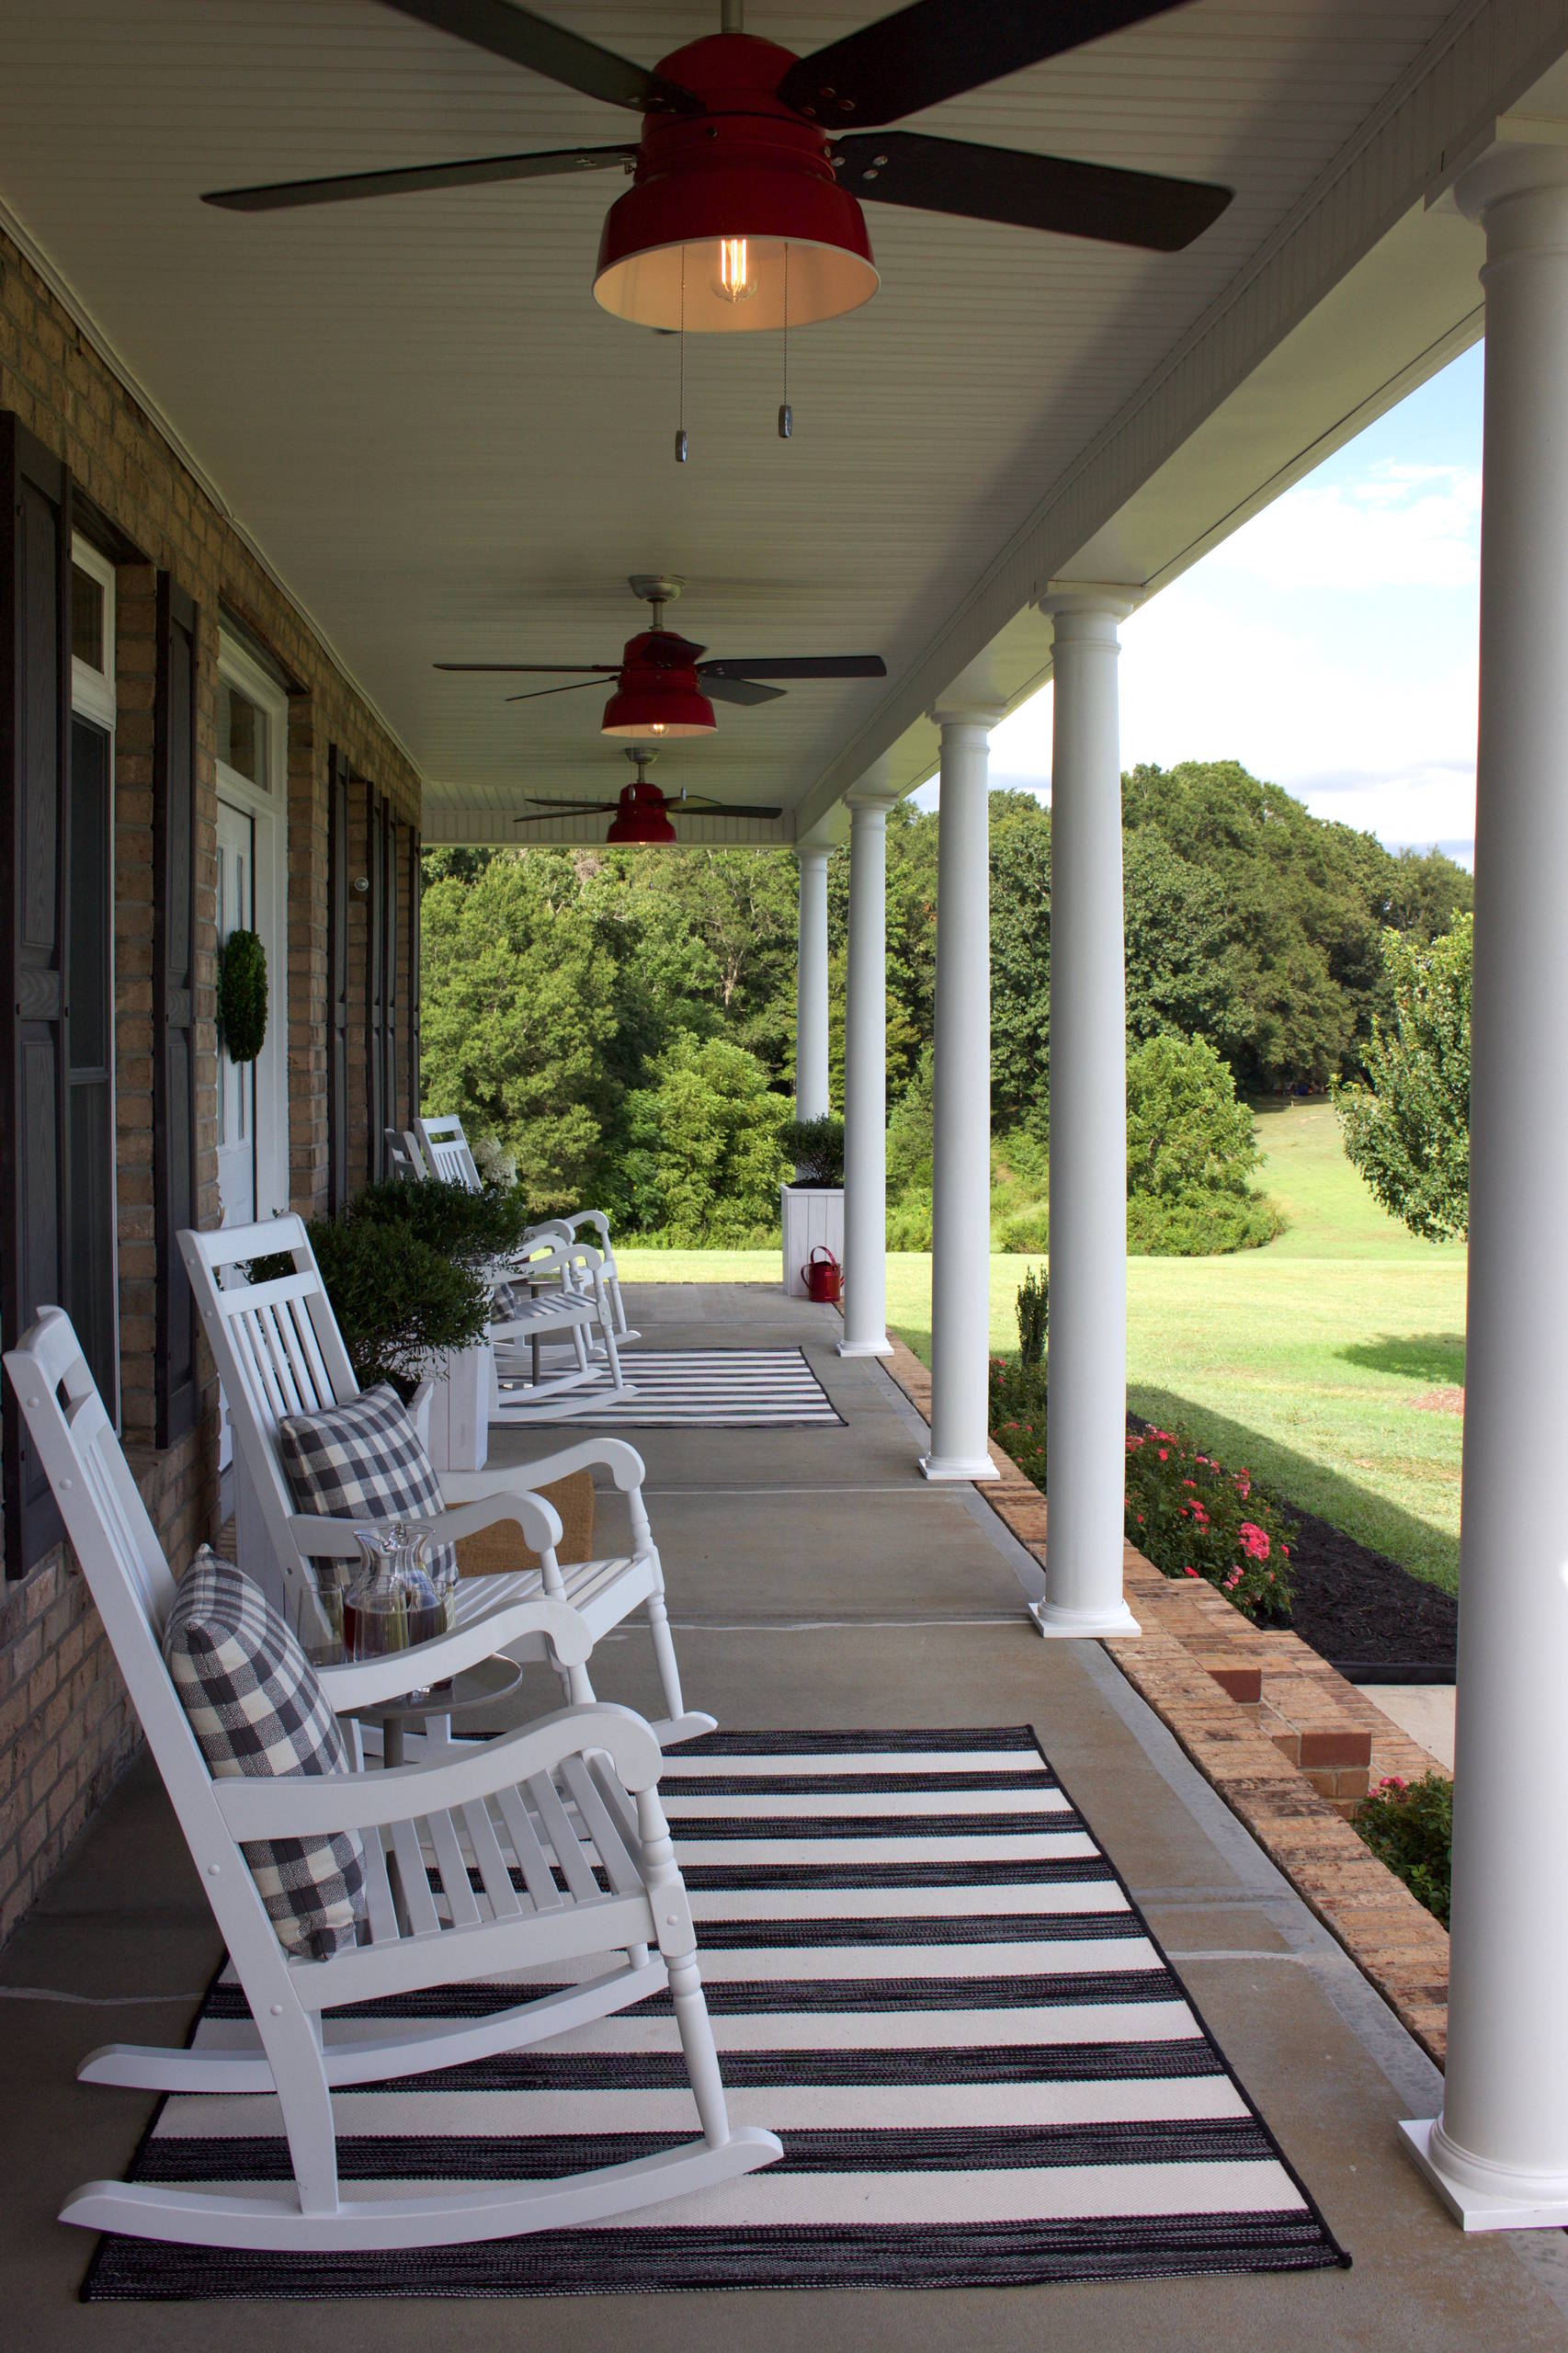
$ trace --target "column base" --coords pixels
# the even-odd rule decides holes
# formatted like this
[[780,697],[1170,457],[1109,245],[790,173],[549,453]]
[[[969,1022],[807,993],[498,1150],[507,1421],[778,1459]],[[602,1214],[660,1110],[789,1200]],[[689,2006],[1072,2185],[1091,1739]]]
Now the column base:
[[1029,1614],[1041,1636],[1048,1639],[1092,1639],[1122,1638],[1141,1635],[1142,1629],[1123,1598],[1113,1608],[1076,1610],[1064,1608],[1045,1598],[1029,1605]]
[[928,1455],[919,1459],[919,1468],[926,1480],[935,1483],[973,1483],[995,1481],[1001,1475],[988,1456],[971,1459]]
[[1402,2120],[1399,2128],[1413,2160],[1449,2211],[1466,2233],[1568,2228],[1568,2175],[1530,2175],[1492,2165],[1455,2148],[1446,2138],[1440,2120]]
[[893,1353],[892,1344],[884,1337],[875,1341],[860,1341],[842,1340],[836,1344],[836,1353],[842,1358],[888,1358]]

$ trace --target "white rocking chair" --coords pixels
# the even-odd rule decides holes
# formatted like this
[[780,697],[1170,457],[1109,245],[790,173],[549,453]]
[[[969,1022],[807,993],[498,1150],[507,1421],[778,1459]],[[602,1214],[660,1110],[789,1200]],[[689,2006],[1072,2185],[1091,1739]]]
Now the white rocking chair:
[[[483,1183],[458,1114],[415,1117],[415,1132],[430,1172],[449,1182],[461,1183],[476,1191]],[[616,1341],[635,1341],[641,1336],[629,1326],[610,1239],[608,1217],[600,1211],[583,1210],[565,1217],[544,1220],[532,1231],[541,1240],[553,1236],[569,1245],[577,1242],[584,1226],[592,1229],[600,1260],[599,1273],[612,1310]]]
[[[261,1577],[246,1549],[263,1544],[282,1580],[288,1615],[304,1628],[329,1631],[317,1597],[314,1558],[357,1558],[358,1548],[348,1521],[297,1512],[281,1459],[277,1425],[286,1415],[316,1413],[356,1398],[359,1389],[302,1222],[292,1215],[244,1228],[180,1233],[179,1246],[229,1405],[244,1509],[237,1512],[242,1567]],[[439,1474],[447,1508],[431,1525],[437,1541],[448,1542],[505,1518],[516,1519],[542,1567],[458,1581],[457,1626],[494,1625],[494,1636],[479,1653],[539,1656],[540,1645],[519,1646],[502,1626],[510,1606],[544,1597],[571,1602],[597,1642],[644,1605],[666,1712],[653,1728],[671,1745],[714,1729],[712,1716],[686,1709],[667,1611],[662,1566],[642,1495],[643,1461],[625,1441],[595,1436],[530,1465]],[[632,1536],[631,1553],[560,1566],[555,1558],[562,1526],[552,1506],[535,1492],[580,1470],[603,1468],[627,1500]],[[251,1260],[277,1254],[291,1256],[295,1272],[269,1281],[249,1284],[241,1271]],[[566,1686],[573,1702],[591,1703],[596,1696],[585,1665],[572,1665]]]
[[[731,2125],[699,1975],[688,1903],[657,1794],[660,1745],[642,1719],[614,1705],[570,1708],[510,1734],[396,1770],[289,1778],[212,1779],[161,1654],[161,1635],[176,1587],[67,1316],[48,1307],[5,1363],[256,2024],[250,2049],[103,2048],[82,2063],[80,2080],[168,2091],[277,2094],[293,2169],[293,2183],[235,2195],[95,2180],[72,2194],[60,2219],[88,2228],[185,2244],[293,2252],[453,2245],[592,2222],[738,2177],[782,2154],[773,2134]],[[652,2155],[562,2178],[384,2199],[340,2186],[330,2092],[509,2052],[629,2006],[669,1984],[702,2138]],[[293,1956],[280,1946],[243,1851],[243,1842],[319,1836],[358,1831],[367,1865],[370,1942],[320,1961]],[[493,2015],[418,2025],[389,2019],[362,2040],[324,2040],[323,2015],[346,2005],[543,1969],[551,1978],[611,1955],[615,1965]],[[583,1657],[588,1638],[572,1608],[543,1597],[515,1609],[566,1660]],[[330,1702],[340,1710],[382,1696],[389,1660],[324,1673]],[[472,1631],[421,1648],[422,1673],[440,1662],[450,1671],[483,1654]]]
[[389,1173],[394,1178],[408,1181],[420,1181],[426,1176],[426,1168],[416,1138],[411,1131],[403,1131],[389,1126],[383,1131]]

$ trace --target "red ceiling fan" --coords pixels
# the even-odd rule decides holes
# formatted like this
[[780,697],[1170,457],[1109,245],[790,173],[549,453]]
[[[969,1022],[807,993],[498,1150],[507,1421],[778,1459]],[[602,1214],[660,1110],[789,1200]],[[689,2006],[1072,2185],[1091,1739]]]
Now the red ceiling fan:
[[679,597],[684,584],[678,576],[636,574],[629,579],[633,594],[651,605],[652,626],[628,640],[618,663],[578,665],[512,663],[437,663],[432,666],[449,672],[544,675],[573,677],[575,685],[531,690],[507,699],[519,701],[617,681],[601,723],[603,734],[629,739],[698,737],[716,732],[713,699],[755,706],[780,699],[785,689],[767,681],[884,678],[885,661],[877,654],[704,659],[706,649],[663,626],[665,608]]
[[879,282],[859,200],[872,200],[1161,251],[1179,250],[1205,231],[1232,199],[1225,188],[882,128],[904,117],[1187,3],[1181,0],[919,0],[804,57],[742,31],[740,0],[722,0],[721,32],[676,51],[649,71],[506,0],[380,0],[385,6],[587,96],[642,115],[638,142],[521,153],[223,190],[204,200],[235,210],[257,211],[619,167],[633,177],[605,220],[593,291],[612,313],[656,328],[714,332],[786,327],[839,315],[871,298]]
[[727,802],[682,791],[672,798],[646,779],[645,770],[657,755],[642,749],[629,749],[626,756],[635,765],[635,781],[622,789],[617,800],[590,801],[527,795],[536,813],[519,816],[515,822],[520,824],[554,822],[563,815],[611,814],[606,839],[609,845],[670,846],[679,839],[671,819],[683,815],[724,815],[772,821],[783,814],[780,806]]

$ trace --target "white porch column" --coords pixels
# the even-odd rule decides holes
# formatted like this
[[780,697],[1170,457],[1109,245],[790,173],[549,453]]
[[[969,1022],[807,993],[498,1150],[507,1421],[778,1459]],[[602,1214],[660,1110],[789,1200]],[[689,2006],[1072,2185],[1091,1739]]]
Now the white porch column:
[[934,1087],[931,1452],[920,1461],[926,1479],[974,1481],[997,1477],[987,1449],[990,1217],[990,999],[988,830],[988,736],[1001,713],[997,707],[961,705],[936,710],[941,742]]
[[844,1357],[887,1356],[885,1238],[886,1225],[885,905],[886,819],[892,798],[869,795],[851,799],[850,867],[845,1067],[845,1336],[837,1350]]
[[829,1008],[827,915],[827,848],[805,846],[798,851],[799,876],[796,1116],[801,1121],[824,1116],[829,1110]]
[[1137,1633],[1122,1586],[1126,1387],[1126,1158],[1124,933],[1118,685],[1119,623],[1131,608],[1132,597],[1114,589],[1065,589],[1044,601],[1054,631],[1050,1011],[1050,1299],[1046,1596],[1032,1609],[1043,1635],[1074,1637]]
[[1568,1418],[1568,1229],[1562,1216],[1562,1172],[1568,1164],[1568,449],[1562,422],[1568,375],[1568,153],[1559,147],[1495,149],[1459,182],[1460,208],[1486,229],[1486,326],[1471,1130],[1470,1232],[1451,1950],[1447,2071],[1440,2120],[1403,2127],[1426,2174],[1467,2229],[1564,2226],[1568,2220],[1568,1552],[1558,1472]]

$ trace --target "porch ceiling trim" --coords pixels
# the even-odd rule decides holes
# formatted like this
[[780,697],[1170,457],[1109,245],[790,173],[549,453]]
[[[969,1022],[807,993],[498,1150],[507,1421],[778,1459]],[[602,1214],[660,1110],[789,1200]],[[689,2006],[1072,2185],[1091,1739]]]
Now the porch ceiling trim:
[[[797,815],[802,836],[895,745],[900,790],[909,790],[935,772],[936,743],[924,716],[960,674],[982,662],[989,647],[1217,408],[1403,217],[1440,192],[1465,161],[1491,141],[1497,120],[1562,54],[1568,40],[1568,0],[1466,0],[1232,285],[1050,491],[873,716],[806,795]],[[1289,484],[1277,474],[1199,541],[1199,553]],[[1007,683],[1003,697],[1010,708],[1050,676],[1049,662]],[[1469,339],[1467,319],[1426,356],[1434,368]],[[1185,565],[1174,563],[1155,576],[1164,582]]]

